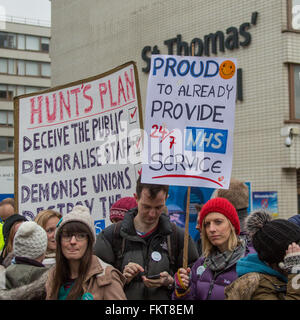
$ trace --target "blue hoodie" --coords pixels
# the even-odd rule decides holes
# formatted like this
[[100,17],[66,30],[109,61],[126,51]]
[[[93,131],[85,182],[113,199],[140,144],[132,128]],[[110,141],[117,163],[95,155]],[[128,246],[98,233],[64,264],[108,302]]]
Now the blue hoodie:
[[253,254],[249,254],[243,258],[242,258],[237,262],[236,267],[236,271],[238,275],[238,277],[240,277],[245,274],[252,272],[256,272],[270,275],[274,276],[287,283],[287,278],[282,274],[268,266],[268,265],[259,259],[257,253]]

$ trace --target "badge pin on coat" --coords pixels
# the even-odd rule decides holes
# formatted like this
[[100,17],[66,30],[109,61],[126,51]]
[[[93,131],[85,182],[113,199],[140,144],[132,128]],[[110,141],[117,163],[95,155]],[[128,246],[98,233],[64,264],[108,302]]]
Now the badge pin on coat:
[[151,254],[151,257],[153,261],[159,262],[162,258],[161,254],[157,251],[153,251]]
[[201,266],[198,267],[196,271],[196,274],[199,276],[201,276],[205,270],[205,267],[201,265]]

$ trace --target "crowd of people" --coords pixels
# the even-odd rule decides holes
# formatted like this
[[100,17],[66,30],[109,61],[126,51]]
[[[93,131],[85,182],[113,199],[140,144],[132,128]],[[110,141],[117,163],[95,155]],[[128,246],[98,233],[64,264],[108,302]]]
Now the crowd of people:
[[[29,221],[24,217],[15,212],[14,200],[10,198],[4,199],[0,204],[0,217],[3,222],[0,226],[0,300],[183,300],[300,300],[300,214],[287,219],[273,219],[270,213],[263,209],[254,211],[248,214],[248,187],[242,182],[232,177],[229,189],[217,189],[206,203],[197,205],[198,213],[197,228],[201,237],[196,243],[189,235],[186,248],[184,248],[185,231],[170,221],[166,204],[169,188],[165,185],[144,184],[139,177],[136,186],[136,192],[133,197],[124,197],[115,202],[110,209],[110,217],[112,224],[96,235],[91,213],[87,207],[78,205],[64,216],[53,210],[44,210],[38,213],[34,221]],[[187,249],[187,266],[183,267],[184,250]]]

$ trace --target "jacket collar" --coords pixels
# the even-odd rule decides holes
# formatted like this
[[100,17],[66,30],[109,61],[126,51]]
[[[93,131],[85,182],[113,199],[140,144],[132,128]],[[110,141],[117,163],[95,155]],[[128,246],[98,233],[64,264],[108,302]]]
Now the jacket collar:
[[268,265],[259,259],[257,253],[253,254],[250,254],[243,258],[238,261],[236,267],[236,271],[239,277],[245,274],[252,272],[256,272],[274,276],[280,279],[285,282],[287,282],[287,278],[282,274],[268,266]]
[[98,256],[92,255],[91,263],[87,273],[86,277],[84,281],[88,281],[89,279],[95,275],[100,274],[102,274],[104,270],[102,266],[99,262]]
[[17,256],[15,257],[14,258],[15,264],[21,264],[30,265],[38,267],[46,267],[43,264],[37,261],[26,257],[21,257]]

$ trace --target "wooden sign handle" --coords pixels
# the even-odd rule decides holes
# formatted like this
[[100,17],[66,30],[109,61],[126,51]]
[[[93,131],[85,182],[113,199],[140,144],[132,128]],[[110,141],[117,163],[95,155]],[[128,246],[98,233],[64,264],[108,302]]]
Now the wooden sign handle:
[[[188,249],[189,231],[189,215],[190,201],[190,197],[191,187],[189,186],[187,190],[186,212],[185,223],[184,245],[183,252],[183,268],[185,268],[186,269],[188,265]],[[192,46],[191,55],[194,56],[194,43],[192,43]]]
[[188,265],[188,249],[189,231],[189,211],[190,199],[190,195],[191,187],[188,187],[187,192],[186,212],[185,223],[185,229],[184,240],[183,259],[183,268],[185,268],[186,269]]

